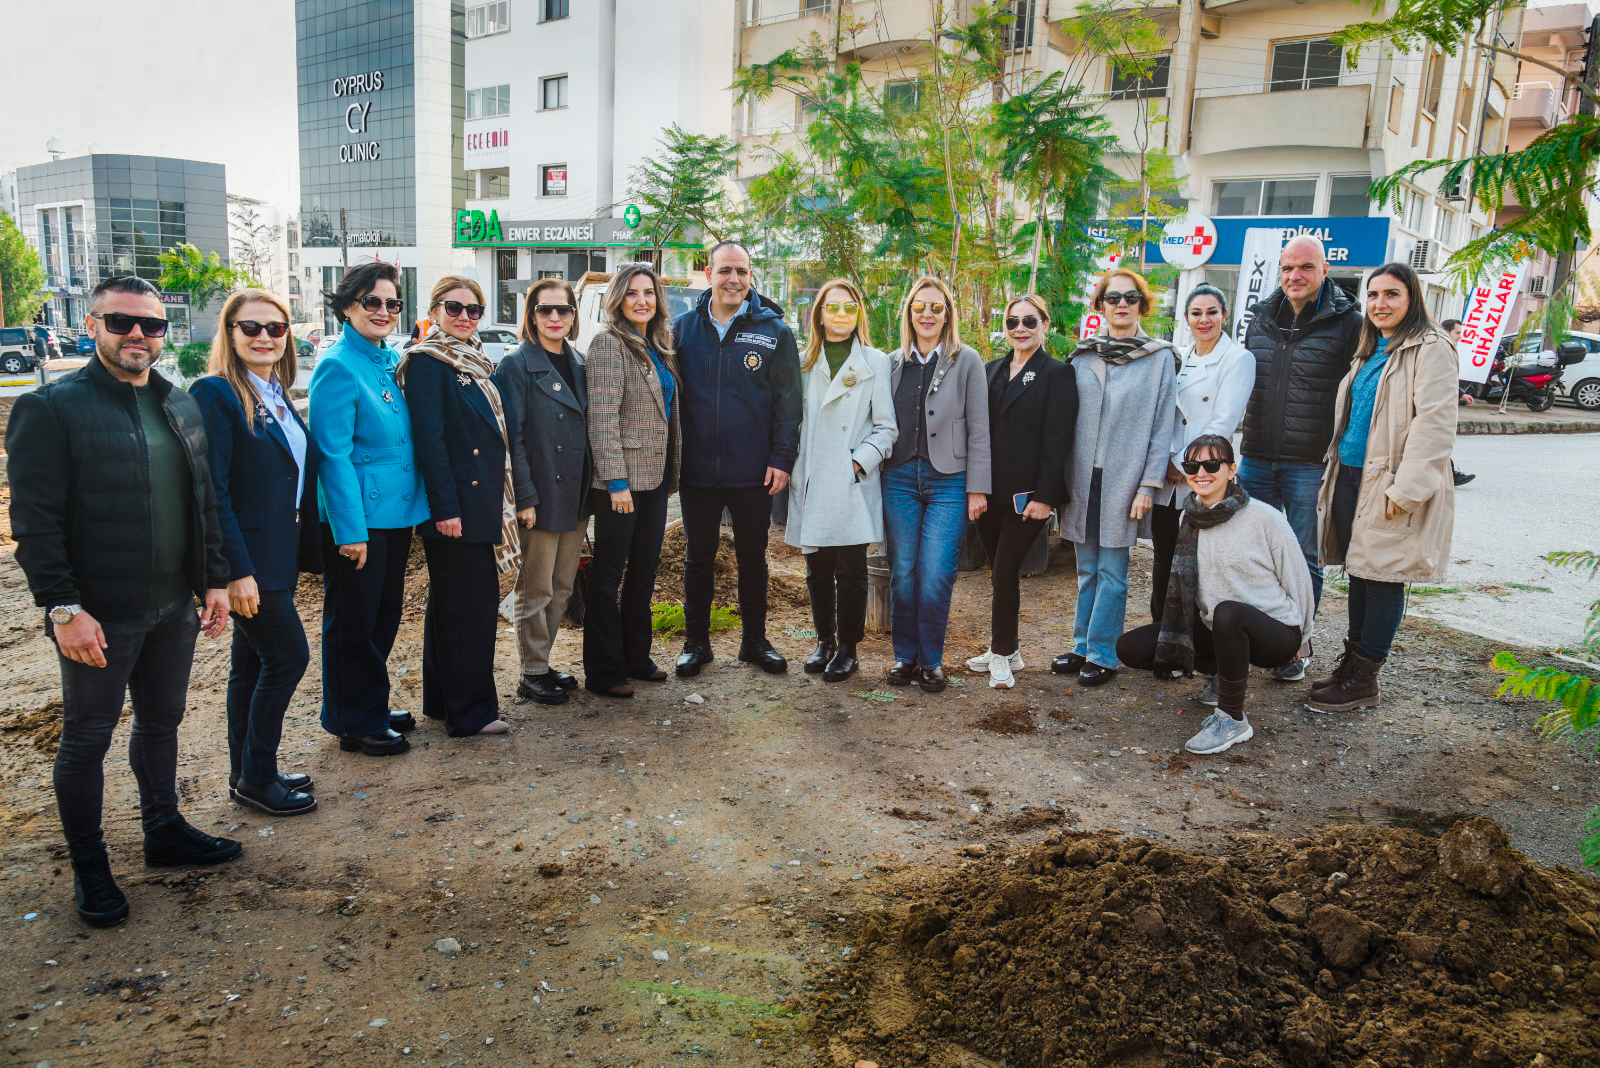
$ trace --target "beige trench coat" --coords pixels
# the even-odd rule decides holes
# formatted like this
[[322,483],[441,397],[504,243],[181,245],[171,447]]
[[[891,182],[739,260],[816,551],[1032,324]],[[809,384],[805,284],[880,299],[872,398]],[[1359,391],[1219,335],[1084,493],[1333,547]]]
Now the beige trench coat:
[[[1338,443],[1349,421],[1352,383],[1364,361],[1356,361],[1340,384],[1336,402],[1336,428],[1318,501],[1319,539],[1322,565],[1343,564],[1348,574],[1375,582],[1437,582],[1444,577],[1449,557],[1454,521],[1454,484],[1450,462],[1457,426],[1458,366],[1455,348],[1443,334],[1433,329],[1394,351],[1383,369],[1375,401],[1359,498],[1347,554],[1339,552],[1331,508],[1339,468]],[[1386,516],[1385,501],[1394,501],[1398,510],[1393,519]]]

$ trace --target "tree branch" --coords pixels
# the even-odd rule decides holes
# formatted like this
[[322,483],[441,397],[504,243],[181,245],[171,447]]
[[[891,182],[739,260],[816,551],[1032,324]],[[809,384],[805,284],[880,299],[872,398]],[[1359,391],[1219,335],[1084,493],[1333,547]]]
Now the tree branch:
[[1475,39],[1475,43],[1485,50],[1502,54],[1549,70],[1561,76],[1565,84],[1578,90],[1600,105],[1600,94],[1586,85],[1578,76],[1567,70],[1550,62],[1529,54],[1487,42],[1480,36]]

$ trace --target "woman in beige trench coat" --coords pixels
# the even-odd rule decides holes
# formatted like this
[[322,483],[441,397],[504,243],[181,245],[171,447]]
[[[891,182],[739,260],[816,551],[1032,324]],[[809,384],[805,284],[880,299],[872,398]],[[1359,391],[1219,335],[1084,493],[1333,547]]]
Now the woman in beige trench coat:
[[1404,614],[1406,582],[1439,582],[1448,562],[1454,517],[1454,487],[1450,462],[1456,432],[1457,362],[1454,348],[1427,315],[1420,282],[1409,265],[1392,263],[1376,270],[1368,279],[1365,318],[1354,363],[1337,391],[1335,433],[1318,505],[1321,558],[1325,564],[1343,564],[1350,583],[1346,645],[1330,676],[1314,683],[1308,708],[1333,713],[1379,704],[1378,676]]

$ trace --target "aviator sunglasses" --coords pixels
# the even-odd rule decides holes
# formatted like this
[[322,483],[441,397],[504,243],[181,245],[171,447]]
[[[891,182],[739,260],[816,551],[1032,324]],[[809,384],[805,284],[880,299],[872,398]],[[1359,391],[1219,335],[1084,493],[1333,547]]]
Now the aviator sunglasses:
[[1207,473],[1216,474],[1228,461],[1218,458],[1210,458],[1202,460],[1185,460],[1180,463],[1181,468],[1186,475],[1195,475],[1203,468]]
[[1041,321],[1038,316],[1030,314],[1021,317],[1011,316],[1006,317],[1004,321],[1007,330],[1017,329],[1019,325],[1030,330],[1037,328]]
[[117,335],[128,335],[137,324],[144,336],[153,338],[165,336],[169,323],[165,318],[137,316],[120,313],[90,313],[94,317],[100,319],[108,332]]
[[290,324],[280,321],[268,322],[264,323],[248,320],[236,321],[233,325],[249,338],[255,338],[265,331],[269,338],[276,340],[283,338],[288,332]]
[[915,314],[921,314],[925,311],[935,315],[942,314],[946,308],[945,302],[930,302],[917,300],[910,303],[910,311]]
[[442,301],[442,307],[446,314],[453,318],[460,317],[464,312],[467,318],[475,321],[481,319],[485,309],[484,305],[476,303],[464,303],[452,300]]
[[823,304],[823,311],[829,315],[846,314],[856,314],[859,310],[859,304],[855,302],[835,302]]
[[404,302],[397,298],[384,299],[370,294],[359,300],[360,307],[369,313],[376,313],[381,309],[386,309],[392,314],[398,314],[404,308]]

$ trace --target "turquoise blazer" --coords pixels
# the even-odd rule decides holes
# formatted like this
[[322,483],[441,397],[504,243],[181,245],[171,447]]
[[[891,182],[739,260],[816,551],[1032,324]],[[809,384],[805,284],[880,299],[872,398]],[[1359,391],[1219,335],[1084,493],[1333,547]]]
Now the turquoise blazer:
[[318,510],[320,518],[331,526],[334,542],[340,545],[367,542],[369,529],[409,528],[428,519],[429,512],[422,476],[415,461],[410,417],[405,397],[392,376],[400,355],[385,346],[375,345],[349,327],[317,363],[310,385],[310,436],[319,458]]

